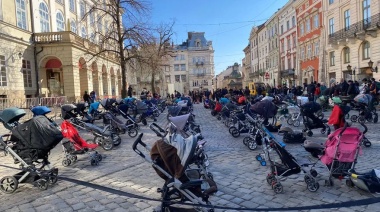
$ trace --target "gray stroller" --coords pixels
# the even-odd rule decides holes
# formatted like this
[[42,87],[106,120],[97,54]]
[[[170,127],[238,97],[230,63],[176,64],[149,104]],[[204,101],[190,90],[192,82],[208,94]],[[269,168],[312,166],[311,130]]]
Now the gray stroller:
[[46,190],[48,186],[57,183],[58,169],[56,168],[50,168],[48,158],[49,152],[64,138],[60,130],[48,119],[44,116],[36,116],[22,124],[18,121],[26,114],[24,110],[17,108],[8,108],[1,112],[0,113],[0,120],[7,129],[11,130],[11,133],[0,136],[0,150],[12,156],[15,164],[20,164],[20,172],[12,176],[6,176],[0,179],[0,190],[8,194],[12,193],[16,191],[20,183],[30,183],[42,190]]

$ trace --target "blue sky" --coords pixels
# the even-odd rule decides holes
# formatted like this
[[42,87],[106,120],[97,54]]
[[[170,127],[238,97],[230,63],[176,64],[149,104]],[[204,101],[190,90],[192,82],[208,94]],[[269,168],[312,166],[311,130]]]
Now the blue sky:
[[244,56],[243,49],[247,46],[250,31],[252,27],[261,24],[270,17],[273,13],[286,4],[288,0],[192,0],[188,1],[180,0],[151,0],[152,12],[152,22],[157,24],[163,22],[175,21],[173,42],[178,45],[187,39],[187,32],[192,31],[205,32],[206,39],[212,41],[215,52],[214,58],[215,66],[215,74],[219,73],[235,62],[241,63],[241,61]]

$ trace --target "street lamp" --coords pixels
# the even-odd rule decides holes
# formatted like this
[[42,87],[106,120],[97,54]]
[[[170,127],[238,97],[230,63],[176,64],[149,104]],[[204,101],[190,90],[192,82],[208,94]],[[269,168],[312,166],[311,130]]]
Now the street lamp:
[[373,67],[373,61],[370,60],[368,63],[368,65],[371,69],[372,72],[374,72],[378,73],[378,67],[376,66],[375,68],[371,68]]

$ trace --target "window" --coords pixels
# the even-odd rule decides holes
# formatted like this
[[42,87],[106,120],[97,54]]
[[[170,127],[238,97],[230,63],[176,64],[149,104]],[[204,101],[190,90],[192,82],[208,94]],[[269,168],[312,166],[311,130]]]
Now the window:
[[329,3],[330,5],[334,3],[334,0],[329,0]]
[[305,48],[303,47],[301,47],[300,57],[302,61],[305,57]]
[[314,54],[315,56],[319,56],[319,42],[316,42],[314,45],[314,49],[315,47],[314,51],[315,49]]
[[364,43],[363,46],[363,59],[369,59],[370,57],[370,44],[368,41]]
[[59,10],[56,15],[57,30],[58,32],[60,31],[64,31],[65,29],[65,25],[63,16],[61,12]]
[[179,71],[180,69],[180,65],[179,64],[175,64],[174,67],[174,71]]
[[180,56],[180,60],[185,60],[185,55],[181,54]]
[[108,22],[106,19],[104,23],[104,28],[106,29],[104,29],[106,36],[108,34],[109,30],[108,26]]
[[186,71],[186,64],[181,64],[181,71]]
[[296,55],[294,55],[293,58],[293,68],[297,67],[296,66]]
[[69,9],[71,12],[75,12],[75,0],[69,0]]
[[316,29],[319,27],[319,14],[315,14],[317,15],[314,15],[313,20],[314,25],[313,28]]
[[290,26],[290,24],[288,20],[287,22],[287,30],[289,30]]
[[17,27],[24,29],[27,29],[26,14],[26,4],[25,0],[16,0],[16,17]]
[[29,60],[22,60],[22,70],[24,83],[24,87],[30,87],[28,88],[32,87],[32,79],[31,68],[31,64]]
[[293,16],[292,19],[292,27],[295,27],[296,23],[295,16]]
[[300,36],[304,35],[304,25],[303,22],[300,26]]
[[89,15],[90,21],[90,25],[93,26],[94,26],[95,22],[95,16],[94,12],[91,12]]
[[310,32],[311,28],[310,30],[310,19],[307,19],[306,22],[306,33]]
[[293,48],[296,48],[296,43],[297,45],[295,33],[293,36]]
[[91,38],[89,38],[91,42],[95,42],[95,34],[92,32],[91,31],[90,37]]
[[330,57],[330,66],[335,66],[335,52],[331,52],[329,53]]
[[103,9],[106,10],[107,10],[107,7],[106,0],[103,0]]
[[73,19],[70,23],[70,28],[71,26],[70,30],[75,33],[77,33],[77,28],[76,24],[74,20]]
[[81,37],[83,38],[87,38],[87,34],[86,30],[84,26],[82,26],[81,33]]
[[291,43],[290,38],[289,36],[287,39],[287,50],[289,50],[290,52],[291,47]]
[[180,82],[180,75],[175,75],[175,82]]
[[181,75],[181,80],[182,82],[186,82],[186,75]]
[[45,3],[41,2],[39,6],[40,21],[41,31],[42,32],[49,32],[50,30],[49,13],[48,9]]
[[370,26],[371,22],[371,17],[370,4],[370,0],[364,0],[362,4],[363,6],[363,22],[364,28],[366,28]]
[[64,4],[64,0],[56,0],[56,2],[62,4],[63,5]]
[[312,56],[312,45],[310,44],[308,44],[307,49],[307,58],[311,58]]
[[287,69],[291,69],[291,58],[289,57],[287,61]]
[[284,42],[283,40],[281,43],[281,52],[284,52],[285,51]]
[[347,10],[345,11],[344,12],[344,24],[346,32],[348,29],[349,31],[350,25],[350,12],[351,11]]
[[82,0],[80,3],[80,15],[81,19],[83,19],[85,15],[86,11],[85,6],[85,4]]
[[334,18],[330,18],[329,21],[329,35],[332,36],[334,32]]
[[5,56],[1,55],[0,56],[0,86],[7,86],[7,78],[6,67]]
[[350,61],[350,50],[347,46],[345,49],[344,47],[344,63],[349,63]]
[[281,34],[283,34],[283,25],[281,25]]

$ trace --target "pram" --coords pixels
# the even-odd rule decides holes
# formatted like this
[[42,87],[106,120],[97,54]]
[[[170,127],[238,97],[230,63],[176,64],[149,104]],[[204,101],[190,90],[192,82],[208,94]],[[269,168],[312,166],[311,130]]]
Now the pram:
[[99,163],[102,159],[102,155],[100,154],[96,151],[95,150],[98,146],[98,144],[94,143],[89,143],[79,136],[78,132],[74,126],[69,122],[66,120],[64,120],[61,125],[62,133],[63,136],[69,140],[62,141],[62,143],[64,154],[64,158],[62,161],[62,165],[66,167],[77,161],[77,155],[82,154],[88,153],[90,156],[90,161],[91,165],[98,165]]
[[[126,133],[127,130],[130,137],[136,137],[138,133],[135,124],[132,123],[128,125],[126,125],[114,115],[110,112],[105,112],[103,115],[103,121],[104,125],[110,125],[111,127],[111,131],[114,132],[118,133],[116,134],[122,133],[122,134]],[[121,140],[121,139],[118,135],[117,138],[120,142]],[[114,141],[114,145],[119,145],[115,143]],[[113,135],[115,133],[111,134]]]
[[[275,125],[275,116],[277,112],[277,106],[274,104],[273,104],[271,100],[263,100],[259,102],[258,102],[251,106],[251,111],[262,117],[263,121],[263,124],[267,127],[269,131],[273,132],[277,132],[280,129],[281,125]],[[271,125],[268,120],[271,118],[273,118],[273,121]]]
[[116,109],[117,100],[113,98],[107,98],[103,99],[100,103],[104,109],[114,114],[118,114],[118,111]]
[[319,104],[314,102],[308,102],[301,106],[301,114],[303,118],[304,127],[303,132],[307,132],[307,134],[310,138],[313,134],[312,129],[315,129],[322,128],[320,133],[325,134],[327,131],[327,135],[329,135],[331,131],[330,127],[325,123],[329,122],[325,119],[321,119],[316,116],[315,113],[321,110],[321,108]]
[[370,107],[372,100],[372,96],[368,94],[358,94],[354,99],[354,104],[359,112],[359,115],[352,115],[351,117],[351,121],[354,122],[365,123],[366,121],[376,123],[378,122],[378,114],[376,113],[376,109]]
[[221,112],[222,108],[222,104],[218,102],[216,102],[215,105],[214,109],[213,107],[211,113],[212,116],[216,116],[217,114]]
[[[148,106],[145,102],[141,101],[136,101],[135,109],[134,110],[135,114],[134,119],[137,120],[141,120],[141,121],[145,120],[146,123],[146,118],[149,117],[153,119],[153,121],[155,121],[157,120],[153,113],[153,110],[149,107]],[[144,122],[141,122],[145,125],[147,125]],[[136,117],[139,116],[138,118]],[[138,122],[140,121],[136,121]]]
[[[133,145],[133,150],[147,161],[151,163],[156,172],[161,178],[165,180],[163,187],[156,190],[161,194],[162,198],[161,211],[170,211],[176,203],[182,203],[190,201],[193,204],[210,207],[209,196],[217,191],[217,187],[214,181],[208,178],[204,179],[201,179],[201,175],[197,169],[187,169],[188,166],[192,161],[196,151],[197,143],[195,135],[181,141],[176,141],[171,144],[167,143],[161,139],[155,142],[152,148],[149,148],[141,139],[144,134],[140,134]],[[150,158],[136,147],[140,145],[150,152]],[[197,206],[197,209],[204,211],[213,211],[213,209],[208,209]]]
[[239,137],[241,133],[248,133],[252,126],[251,125],[250,121],[246,118],[246,113],[245,115],[244,111],[240,111],[233,114],[232,119],[233,127],[232,125],[229,129],[229,133],[234,137]]
[[[120,114],[124,117],[123,118],[127,120],[126,124],[127,126],[131,126],[132,125],[136,130],[140,130],[139,129],[138,121],[129,114],[129,108],[133,108],[132,103],[128,103],[126,102],[122,103],[122,102],[118,105],[117,109],[119,114]],[[141,115],[139,121],[143,123],[145,125],[147,125],[147,122],[145,118]],[[134,111],[133,113],[135,113]]]
[[168,110],[167,119],[169,120],[170,117],[173,117],[187,114],[191,113],[191,110],[189,106],[188,107],[186,102],[182,103],[184,104],[178,104],[175,106],[168,106]]
[[0,135],[0,149],[10,154],[13,158],[15,163],[20,163],[21,172],[18,173],[12,176],[6,176],[0,179],[0,190],[9,194],[16,191],[20,183],[30,183],[42,190],[47,190],[48,186],[57,183],[58,169],[56,168],[50,168],[48,158],[49,152],[61,141],[63,137],[59,129],[55,126],[44,116],[37,116],[21,124],[18,121],[26,114],[24,110],[17,108],[8,108],[0,112],[0,120],[7,129],[11,130],[11,134]]
[[77,118],[76,113],[75,115],[72,111],[76,111],[76,106],[72,104],[66,104],[61,106],[61,111],[62,119],[67,120],[75,126],[79,128],[80,129],[85,130],[91,132],[94,136],[94,140],[92,141],[100,145],[106,150],[111,150],[114,146],[115,144],[118,145],[120,144],[120,140],[118,137],[117,133],[112,131],[111,124],[109,124],[104,127],[99,127],[91,123],[83,122]]

